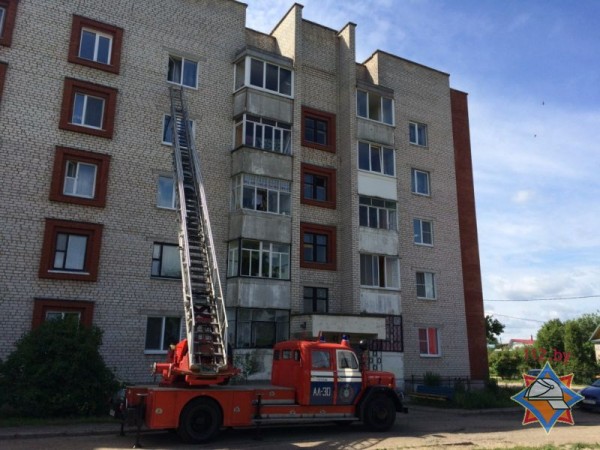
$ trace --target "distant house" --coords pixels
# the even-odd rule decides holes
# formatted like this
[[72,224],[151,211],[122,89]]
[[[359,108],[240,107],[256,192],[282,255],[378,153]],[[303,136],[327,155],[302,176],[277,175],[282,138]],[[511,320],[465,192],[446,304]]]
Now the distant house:
[[526,346],[531,346],[535,344],[533,337],[528,338],[530,339],[511,339],[508,344],[508,348],[511,349],[522,348]]
[[600,363],[600,324],[595,330],[592,335],[590,339],[591,342],[594,343],[596,359],[597,362]]

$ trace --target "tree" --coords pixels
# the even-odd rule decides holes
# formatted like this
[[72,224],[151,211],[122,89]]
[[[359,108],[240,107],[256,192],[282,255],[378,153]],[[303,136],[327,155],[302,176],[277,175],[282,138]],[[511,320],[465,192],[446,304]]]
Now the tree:
[[487,343],[491,345],[498,345],[498,337],[504,332],[505,325],[500,322],[494,318],[490,315],[485,315],[486,327],[486,331]]
[[85,416],[106,414],[108,410],[108,401],[118,387],[113,373],[105,364],[99,352],[102,332],[98,327],[82,327],[76,319],[48,320],[21,338],[16,344],[16,348],[0,367],[0,390],[4,393],[2,399],[22,415],[34,417]]
[[558,319],[553,319],[544,323],[538,332],[536,338],[536,344],[537,348],[546,350],[550,352],[555,349],[564,353],[565,347],[564,343],[565,325]]
[[516,378],[519,374],[519,368],[523,363],[523,359],[522,354],[512,350],[503,350],[499,351],[497,350],[489,353],[489,362],[491,371],[501,378]]
[[589,382],[596,375],[600,372],[600,366],[596,361],[595,357],[594,344],[588,340],[600,322],[600,314],[586,314],[579,318],[567,321],[564,330],[564,351],[569,354],[569,359],[566,365],[567,371],[573,373],[576,381],[581,382]]

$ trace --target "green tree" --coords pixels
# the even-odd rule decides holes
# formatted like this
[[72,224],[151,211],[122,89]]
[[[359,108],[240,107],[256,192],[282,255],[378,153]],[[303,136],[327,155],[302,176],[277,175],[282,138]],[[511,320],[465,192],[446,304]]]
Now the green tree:
[[490,315],[486,315],[485,318],[487,343],[491,345],[498,345],[498,337],[504,332],[505,325],[500,322],[494,318]]
[[564,338],[564,351],[569,354],[569,359],[565,368],[568,372],[572,372],[576,381],[585,383],[590,381],[594,376],[600,373],[600,366],[596,361],[595,356],[594,345],[589,341],[590,337],[600,322],[600,314],[586,314],[577,319],[570,320],[565,323]]
[[113,373],[105,364],[99,352],[101,343],[102,331],[96,327],[82,327],[77,320],[66,319],[47,321],[21,338],[16,344],[16,348],[0,367],[0,390],[4,393],[2,399],[22,415],[36,417],[84,416],[106,414],[108,410],[108,401],[118,387]]
[[551,353],[555,349],[564,353],[565,347],[564,343],[565,331],[565,324],[558,319],[553,319],[544,323],[538,332],[536,338],[536,347],[539,349],[544,349]]
[[500,351],[494,351],[489,354],[489,361],[491,372],[502,378],[515,378],[519,376],[519,367],[523,365],[523,355],[517,351],[509,350],[502,350]]

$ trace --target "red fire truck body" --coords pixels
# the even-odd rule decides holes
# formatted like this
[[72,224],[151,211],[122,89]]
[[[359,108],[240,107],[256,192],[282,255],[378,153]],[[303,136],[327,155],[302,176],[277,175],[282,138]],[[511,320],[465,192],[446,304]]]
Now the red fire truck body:
[[159,386],[136,386],[128,388],[126,396],[129,416],[142,417],[147,428],[154,429],[175,429],[185,442],[205,442],[215,437],[222,427],[243,427],[265,425],[276,423],[294,423],[328,421],[335,422],[363,421],[369,428],[381,431],[387,430],[394,424],[397,411],[406,412],[396,388],[394,375],[388,372],[379,372],[366,370],[346,340],[340,344],[311,341],[287,341],[276,344],[274,348],[271,385],[227,385],[189,386],[172,380]]

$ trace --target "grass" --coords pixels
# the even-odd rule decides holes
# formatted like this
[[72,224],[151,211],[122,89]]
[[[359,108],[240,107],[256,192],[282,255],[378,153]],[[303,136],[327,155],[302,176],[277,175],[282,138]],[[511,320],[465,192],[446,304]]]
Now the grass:
[[431,400],[420,398],[411,398],[411,402],[415,404],[445,408],[478,409],[487,409],[513,407],[517,405],[510,397],[521,391],[522,387],[505,387],[495,386],[484,390],[462,391],[457,391],[451,401],[443,401]]
[[53,425],[85,424],[100,423],[116,423],[115,419],[109,416],[76,417],[46,418],[38,418],[22,417],[10,415],[0,415],[0,427],[38,426]]

